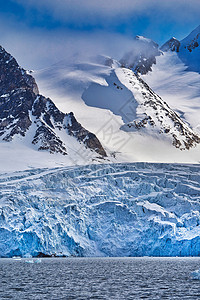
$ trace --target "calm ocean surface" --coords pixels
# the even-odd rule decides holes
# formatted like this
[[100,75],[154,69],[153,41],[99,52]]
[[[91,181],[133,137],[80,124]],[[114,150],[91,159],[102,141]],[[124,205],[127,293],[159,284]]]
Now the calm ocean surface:
[[14,299],[18,300],[29,299],[56,299],[54,300],[67,299],[130,299],[200,299],[200,280],[191,280],[190,273],[195,270],[200,268],[200,258],[51,258],[44,258],[38,263],[31,263],[31,259],[23,259],[20,261],[12,259],[0,259],[0,299]]

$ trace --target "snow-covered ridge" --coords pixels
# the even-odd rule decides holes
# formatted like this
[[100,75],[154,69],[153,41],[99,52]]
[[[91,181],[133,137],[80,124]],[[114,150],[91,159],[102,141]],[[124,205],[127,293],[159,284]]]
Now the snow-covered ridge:
[[183,63],[187,65],[190,71],[200,72],[200,50],[199,52],[200,46],[200,26],[197,27],[197,28],[192,31],[189,35],[180,41],[173,37],[163,45],[159,49],[165,52],[169,51],[176,52],[177,52],[179,57]]
[[[155,134],[163,134],[172,140],[172,144],[177,148],[182,150],[189,149],[199,143],[200,143],[200,137],[185,123],[181,119],[169,106],[166,102],[153,91],[140,77],[129,70],[124,68],[117,71],[120,77],[122,82],[132,91],[135,98],[138,104],[137,111],[137,118],[134,120],[122,126],[121,128],[126,131],[132,131],[144,129],[147,129],[150,135],[152,131]],[[127,80],[128,84],[126,82]]]
[[49,169],[34,169],[28,171],[0,174],[0,256],[4,257],[32,255],[43,255],[108,256],[141,256],[145,255],[162,256],[179,256],[200,255],[200,165],[193,165],[135,163],[128,164],[92,165],[81,167],[77,167]]

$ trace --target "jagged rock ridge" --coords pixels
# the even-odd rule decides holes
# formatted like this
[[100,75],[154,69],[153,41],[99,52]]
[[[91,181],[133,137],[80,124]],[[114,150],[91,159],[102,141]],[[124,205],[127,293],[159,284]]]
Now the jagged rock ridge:
[[72,136],[75,138],[87,148],[89,148],[102,156],[106,156],[106,153],[96,136],[82,127],[80,123],[78,123],[72,112],[68,114],[62,113],[49,98],[46,98],[39,94],[37,85],[33,77],[20,67],[15,59],[0,46],[0,136],[3,141],[12,141],[14,137],[18,136],[25,137],[28,131],[34,126],[35,130],[32,140],[32,144],[37,145],[38,150],[47,150],[51,153],[60,153],[66,155],[67,153],[67,146],[60,135],[60,133]]
[[130,71],[125,68],[121,70],[124,72],[125,76],[129,78],[129,84],[132,85],[132,89],[135,94],[135,97],[139,104],[137,110],[139,113],[137,119],[130,122],[120,128],[126,131],[130,131],[139,130],[147,128],[151,129],[150,133],[153,129],[160,134],[163,134],[171,138],[173,145],[181,150],[189,149],[195,146],[200,143],[200,137],[185,123],[181,119],[168,105],[164,100],[159,96],[143,81],[139,75],[132,72],[131,76]]

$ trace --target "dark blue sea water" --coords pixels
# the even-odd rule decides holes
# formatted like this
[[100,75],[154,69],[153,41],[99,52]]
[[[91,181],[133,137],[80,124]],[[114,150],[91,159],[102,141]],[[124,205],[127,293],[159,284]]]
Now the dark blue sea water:
[[53,299],[57,300],[64,299],[121,299],[141,299],[200,299],[200,281],[191,279],[190,274],[193,270],[200,269],[200,258],[51,258],[53,259],[44,258],[38,263],[31,263],[32,259],[23,259],[19,261],[12,259],[0,259],[0,299],[14,299],[18,300],[29,299]]

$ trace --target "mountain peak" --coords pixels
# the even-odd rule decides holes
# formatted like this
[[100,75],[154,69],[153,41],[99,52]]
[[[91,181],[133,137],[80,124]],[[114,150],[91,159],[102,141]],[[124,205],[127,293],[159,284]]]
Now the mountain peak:
[[200,26],[199,26],[191,32],[188,36],[181,41],[181,45],[190,52],[192,52],[195,48],[199,47],[200,43]]
[[133,49],[124,55],[120,62],[123,67],[126,67],[131,69],[136,73],[140,73],[144,75],[145,74],[152,70],[152,65],[156,63],[156,56],[159,56],[161,53],[158,48],[158,44],[153,41],[153,40],[146,38],[142,36],[136,36],[133,42]]
[[153,46],[157,48],[158,48],[158,44],[151,39],[147,38],[146,37],[137,35],[135,38],[135,40],[139,41],[139,42],[148,44],[152,44],[152,46]]
[[160,48],[161,51],[166,52],[170,50],[173,52],[179,52],[180,46],[180,41],[175,38],[176,37],[172,37],[172,38],[168,40],[165,44],[163,44]]
[[21,89],[25,89],[30,91],[37,95],[39,92],[37,85],[34,78],[30,75],[22,68],[20,67],[14,57],[10,54],[2,47],[0,45],[0,70],[1,74],[0,83],[0,93],[3,94],[10,93],[12,90],[20,88]]

